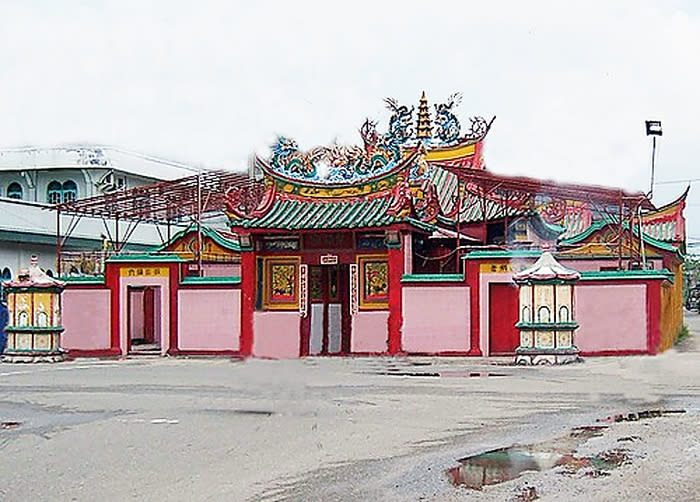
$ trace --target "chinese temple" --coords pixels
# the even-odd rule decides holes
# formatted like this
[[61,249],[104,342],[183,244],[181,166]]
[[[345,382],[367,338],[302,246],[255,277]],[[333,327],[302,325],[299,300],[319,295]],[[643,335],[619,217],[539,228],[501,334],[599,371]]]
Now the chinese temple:
[[[684,195],[662,208],[656,208],[645,194],[597,186],[569,184],[495,174],[486,169],[482,150],[494,119],[457,119],[458,93],[431,107],[424,93],[415,107],[385,100],[391,115],[385,133],[369,118],[360,129],[362,145],[329,145],[304,150],[290,137],[278,137],[268,156],[256,158],[252,179],[216,190],[230,226],[225,230],[198,225],[179,232],[156,252],[140,256],[116,255],[106,260],[103,277],[69,280],[64,296],[64,347],[76,354],[127,354],[134,350],[133,341],[154,347],[163,354],[224,354],[276,358],[322,355],[427,354],[462,355],[513,355],[519,344],[518,288],[512,276],[532,265],[547,249],[567,268],[581,273],[572,301],[577,313],[576,344],[582,355],[653,354],[668,348],[681,324],[681,266],[685,242]],[[93,302],[103,317],[99,331],[86,324],[85,309],[78,309],[77,299]],[[61,208],[65,212],[78,209],[70,204]]]

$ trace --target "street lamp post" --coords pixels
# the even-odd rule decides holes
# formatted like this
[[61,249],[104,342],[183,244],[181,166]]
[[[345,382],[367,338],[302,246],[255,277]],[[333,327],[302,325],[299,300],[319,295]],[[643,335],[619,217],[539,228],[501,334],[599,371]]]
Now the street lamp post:
[[648,196],[649,199],[651,199],[653,192],[654,183],[655,167],[655,161],[656,139],[657,136],[662,136],[662,131],[661,122],[657,120],[645,120],[646,128],[646,136],[652,136],[652,147],[651,170],[651,179],[650,190]]

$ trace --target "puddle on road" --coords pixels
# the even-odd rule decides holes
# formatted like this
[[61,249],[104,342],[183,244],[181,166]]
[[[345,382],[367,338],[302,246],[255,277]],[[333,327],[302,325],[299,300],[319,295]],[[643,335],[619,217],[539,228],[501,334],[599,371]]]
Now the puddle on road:
[[685,410],[660,410],[647,410],[624,414],[618,414],[606,417],[607,418],[596,420],[599,422],[627,422],[636,421],[649,418],[657,418],[666,415],[671,415],[682,414],[686,412]]
[[458,460],[460,465],[447,471],[448,478],[454,485],[463,486],[474,489],[480,489],[484,486],[500,483],[515,479],[525,472],[532,471],[543,471],[570,462],[576,449],[590,438],[600,436],[607,426],[576,428],[567,436],[562,438],[532,445],[514,446],[495,450]]
[[[544,471],[557,467],[563,467],[562,474],[572,475],[584,470],[583,475],[587,477],[597,477],[608,476],[611,471],[631,461],[628,449],[619,448],[607,450],[592,456],[577,457],[574,452],[588,440],[602,435],[609,425],[596,425],[575,428],[566,436],[535,444],[502,448],[458,460],[459,465],[446,471],[447,476],[452,484],[479,490],[484,486],[496,484],[515,479],[527,472],[537,472]],[[684,413],[684,410],[647,410],[640,412],[608,417],[603,421],[614,422],[636,420],[659,417],[670,414]],[[641,440],[638,436],[627,436],[617,440],[621,442]]]
[[1,422],[0,423],[0,429],[9,430],[15,429],[19,427],[22,423],[18,421],[3,421]]
[[239,415],[262,416],[269,417],[276,414],[273,410],[253,409],[232,409],[227,408],[223,409],[202,409],[198,411],[209,414],[224,415]]
[[504,377],[509,375],[500,373],[488,372],[484,372],[454,371],[454,370],[435,372],[418,372],[395,370],[389,369],[391,370],[375,373],[375,374],[388,376],[411,377],[435,377],[458,378],[481,377]]

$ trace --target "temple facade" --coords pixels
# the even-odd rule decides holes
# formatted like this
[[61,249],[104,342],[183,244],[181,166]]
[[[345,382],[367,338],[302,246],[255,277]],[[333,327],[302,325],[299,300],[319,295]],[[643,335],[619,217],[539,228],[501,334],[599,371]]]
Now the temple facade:
[[[681,266],[685,241],[684,196],[662,208],[655,208],[645,195],[617,189],[496,175],[485,168],[482,146],[494,121],[476,117],[461,122],[456,116],[459,94],[431,107],[424,93],[416,107],[405,106],[392,99],[385,100],[391,113],[387,131],[381,133],[370,119],[360,128],[361,146],[334,145],[303,150],[292,139],[279,136],[268,156],[255,158],[256,183],[227,188],[224,200],[229,229],[184,230],[154,254],[116,256],[106,261],[104,277],[69,281],[64,296],[64,346],[78,355],[125,354],[134,351],[134,339],[164,354],[228,354],[275,358],[333,355],[441,354],[446,355],[513,355],[519,343],[518,290],[512,276],[532,265],[547,249],[566,267],[581,273],[572,301],[577,313],[576,343],[582,355],[653,354],[668,348],[681,324]],[[89,323],[77,300],[95,302],[101,329]]]

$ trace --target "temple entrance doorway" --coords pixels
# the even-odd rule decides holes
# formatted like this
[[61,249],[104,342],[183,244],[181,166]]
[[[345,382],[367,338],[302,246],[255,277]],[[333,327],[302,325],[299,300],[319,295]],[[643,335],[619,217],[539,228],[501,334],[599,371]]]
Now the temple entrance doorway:
[[160,287],[150,286],[127,286],[128,328],[128,350],[129,354],[150,353],[159,353],[161,349],[160,311]]
[[309,269],[309,285],[310,317],[307,355],[338,355],[350,353],[350,323],[348,295],[349,269],[348,265],[311,265]]

